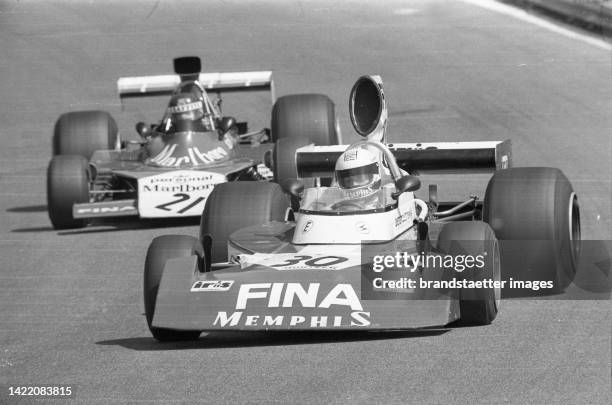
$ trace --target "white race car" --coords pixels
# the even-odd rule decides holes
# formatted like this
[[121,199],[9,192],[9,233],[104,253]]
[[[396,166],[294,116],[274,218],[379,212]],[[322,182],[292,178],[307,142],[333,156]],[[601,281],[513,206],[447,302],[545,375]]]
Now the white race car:
[[[283,159],[271,162],[283,184],[230,182],[214,188],[203,213],[199,237],[168,235],[154,239],[147,252],[144,277],[144,298],[147,323],[154,337],[160,340],[193,339],[206,330],[245,330],[396,329],[441,326],[457,321],[474,324],[489,324],[496,317],[505,280],[530,276],[550,283],[550,291],[563,291],[575,273],[580,247],[580,225],[577,199],[566,177],[556,168],[511,168],[510,142],[480,142],[385,144],[386,108],[380,77],[364,75],[353,87],[350,98],[351,119],[357,132],[366,138],[351,145],[321,146],[303,145],[304,139],[294,138],[276,143],[274,157]],[[428,200],[417,197],[420,182],[415,170],[488,170],[495,172],[487,187],[483,206],[475,196],[453,206],[438,202],[436,188],[431,186]]]

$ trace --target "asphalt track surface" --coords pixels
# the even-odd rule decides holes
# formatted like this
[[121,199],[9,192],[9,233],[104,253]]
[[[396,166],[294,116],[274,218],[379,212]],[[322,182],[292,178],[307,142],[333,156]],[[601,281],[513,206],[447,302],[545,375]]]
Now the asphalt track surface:
[[[159,120],[162,106],[120,106],[114,88],[118,76],[168,73],[174,56],[199,54],[207,71],[274,69],[278,95],[301,92],[323,92],[336,102],[346,143],[356,139],[348,123],[347,94],[357,76],[370,73],[383,76],[390,110],[390,140],[513,140],[515,164],[560,167],[572,181],[581,201],[584,239],[610,240],[612,97],[611,55],[608,51],[460,1],[241,2],[137,1],[96,2],[0,1],[0,386],[0,403],[32,403],[37,399],[8,397],[7,386],[72,385],[74,403],[350,403],[611,403],[611,308],[608,300],[507,300],[493,325],[425,332],[345,333],[213,333],[193,343],[159,344],[150,335],[143,315],[142,275],[145,250],[153,237],[163,234],[196,234],[195,223],[110,222],[74,231],[52,231],[46,209],[45,174],[50,155],[53,124],[60,113],[71,110],[106,109],[117,118],[124,138],[136,138],[133,125],[138,119]],[[246,103],[236,113],[264,126],[269,117],[269,100],[257,94],[254,103]],[[483,178],[468,182],[446,182],[441,195],[463,195],[484,190]]]

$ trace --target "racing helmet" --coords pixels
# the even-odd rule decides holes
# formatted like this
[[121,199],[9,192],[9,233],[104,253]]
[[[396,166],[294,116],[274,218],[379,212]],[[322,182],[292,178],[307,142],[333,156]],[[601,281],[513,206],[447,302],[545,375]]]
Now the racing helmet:
[[348,198],[355,199],[369,196],[377,192],[381,187],[381,181],[380,164],[376,155],[366,148],[353,148],[342,153],[338,159],[335,166],[335,178],[338,185],[344,192]]
[[210,129],[206,127],[205,113],[204,109],[203,100],[196,95],[191,93],[180,93],[172,96],[166,112],[166,116],[171,125],[167,125],[175,132],[188,131],[209,131]]

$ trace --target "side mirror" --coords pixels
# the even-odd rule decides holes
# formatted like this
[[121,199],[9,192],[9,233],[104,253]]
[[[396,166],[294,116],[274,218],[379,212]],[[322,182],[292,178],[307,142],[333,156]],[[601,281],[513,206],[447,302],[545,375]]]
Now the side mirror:
[[396,180],[395,184],[397,192],[393,193],[393,198],[398,198],[400,194],[406,192],[410,192],[415,191],[419,189],[421,185],[421,180],[416,176],[410,175],[406,175]]
[[304,190],[304,184],[300,181],[297,179],[293,178],[289,178],[284,181],[281,186],[284,190],[294,197],[300,198]]
[[274,170],[273,153],[273,151],[271,150],[266,150],[268,151],[264,152],[263,158],[263,162],[266,167],[271,170]]
[[351,91],[349,101],[349,110],[351,122],[353,126],[359,135],[382,142],[384,141],[384,132],[386,127],[387,115],[387,111],[382,84],[382,79],[378,76],[362,76],[355,83]]
[[151,135],[152,131],[150,126],[143,122],[138,122],[135,127],[138,134],[143,138],[145,138]]
[[237,122],[235,118],[231,117],[224,117],[220,119],[219,127],[222,133],[225,133],[237,125]]
[[289,193],[291,197],[290,196],[291,203],[291,207],[294,212],[298,211],[300,207],[300,203],[303,191],[304,191],[304,186],[302,182],[297,179],[293,178],[289,178],[282,182],[281,186],[285,192]]

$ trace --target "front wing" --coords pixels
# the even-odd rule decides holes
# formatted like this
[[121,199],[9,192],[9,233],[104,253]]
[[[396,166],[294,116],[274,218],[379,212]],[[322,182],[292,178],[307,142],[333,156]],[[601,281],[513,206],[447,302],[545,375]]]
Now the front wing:
[[197,170],[117,170],[113,171],[114,175],[134,180],[137,184],[137,198],[83,203],[73,205],[73,217],[78,219],[89,218],[133,216],[138,216],[142,218],[168,218],[200,216],[206,200],[216,185],[227,181],[227,174],[243,170],[254,165],[251,160],[245,159],[228,165]]
[[358,330],[415,328],[443,326],[459,318],[458,301],[445,294],[431,296],[431,290],[427,299],[417,291],[403,293],[390,300],[361,300],[361,266],[340,270],[298,270],[280,271],[269,267],[253,266],[243,269],[237,266],[206,273],[198,273],[196,256],[167,260],[158,292],[152,326],[177,330]]

